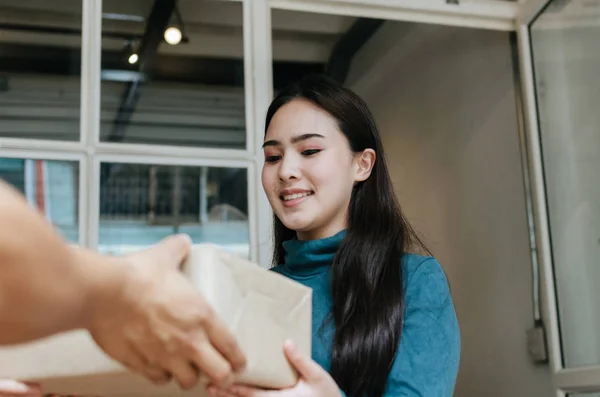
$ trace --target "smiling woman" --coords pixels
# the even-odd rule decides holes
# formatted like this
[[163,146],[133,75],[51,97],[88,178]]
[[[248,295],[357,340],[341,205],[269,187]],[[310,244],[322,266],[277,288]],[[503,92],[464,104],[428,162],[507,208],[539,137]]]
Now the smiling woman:
[[266,136],[265,149],[265,163],[262,176],[263,185],[270,203],[280,220],[290,228],[298,233],[298,238],[302,240],[316,239],[326,237],[344,228],[347,216],[347,205],[354,183],[364,181],[370,174],[374,161],[375,154],[372,148],[359,153],[353,153],[346,138],[338,130],[335,120],[325,111],[316,105],[306,100],[295,100],[285,104],[272,116]]
[[[455,384],[460,354],[460,339],[457,319],[445,274],[435,258],[416,254],[411,251],[428,251],[406,220],[394,194],[379,133],[369,110],[357,95],[327,77],[318,75],[306,77],[284,89],[274,100],[267,113],[262,184],[274,213],[274,237],[273,270],[313,288],[313,349],[311,358],[300,356],[290,344],[284,348],[291,362],[302,376],[295,388],[267,395],[354,396],[452,396]],[[261,396],[261,391],[237,385],[226,390],[208,389],[213,396]]]

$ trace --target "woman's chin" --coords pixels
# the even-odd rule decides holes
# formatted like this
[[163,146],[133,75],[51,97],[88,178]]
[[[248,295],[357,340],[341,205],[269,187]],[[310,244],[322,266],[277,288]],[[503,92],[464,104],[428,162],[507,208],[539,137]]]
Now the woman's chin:
[[280,219],[287,228],[296,232],[305,232],[310,231],[311,227],[311,222],[307,221],[306,219],[302,219],[298,217],[285,217],[282,219],[281,217]]

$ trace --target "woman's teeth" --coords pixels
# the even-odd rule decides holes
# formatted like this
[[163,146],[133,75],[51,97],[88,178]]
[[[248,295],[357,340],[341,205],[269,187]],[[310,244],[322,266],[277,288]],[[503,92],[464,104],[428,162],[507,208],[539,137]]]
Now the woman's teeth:
[[303,193],[298,193],[290,195],[287,195],[283,196],[283,200],[286,201],[294,200],[297,199],[308,196],[312,194],[312,192],[307,192]]

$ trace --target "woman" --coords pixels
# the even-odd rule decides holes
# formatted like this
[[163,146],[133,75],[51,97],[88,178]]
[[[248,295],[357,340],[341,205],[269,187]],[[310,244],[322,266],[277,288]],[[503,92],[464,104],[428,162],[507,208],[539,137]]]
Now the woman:
[[407,253],[415,249],[426,250],[400,211],[386,165],[383,148],[375,123],[366,105],[357,95],[326,77],[310,76],[283,90],[275,99],[267,112],[264,148],[265,162],[262,174],[263,187],[274,212],[274,270],[313,289],[313,342],[312,359],[299,355],[289,342],[284,349],[302,379],[290,390],[264,391],[237,385],[227,389],[207,388],[212,396],[442,396],[452,396],[458,369],[460,350],[459,328],[446,277],[435,258]]

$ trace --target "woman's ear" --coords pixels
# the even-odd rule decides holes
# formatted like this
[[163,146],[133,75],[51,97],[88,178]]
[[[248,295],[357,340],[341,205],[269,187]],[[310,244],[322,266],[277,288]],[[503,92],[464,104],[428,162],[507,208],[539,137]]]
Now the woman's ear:
[[376,160],[376,152],[372,149],[366,149],[357,155],[355,159],[356,165],[356,170],[355,181],[360,182],[365,181],[370,176]]

